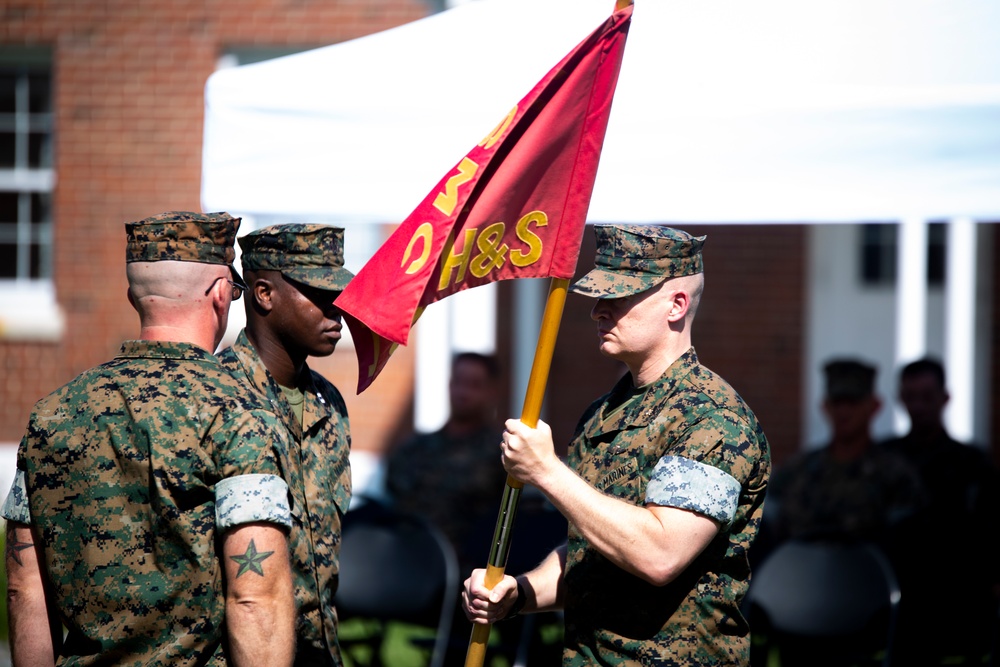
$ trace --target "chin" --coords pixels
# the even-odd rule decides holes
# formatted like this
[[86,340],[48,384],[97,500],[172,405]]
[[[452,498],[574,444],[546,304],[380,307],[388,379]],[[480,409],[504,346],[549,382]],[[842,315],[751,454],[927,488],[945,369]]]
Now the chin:
[[599,351],[601,355],[609,358],[616,359],[618,358],[620,350],[613,345],[605,342],[599,346]]
[[336,342],[325,342],[312,346],[308,351],[308,355],[315,357],[324,357],[332,355],[336,347]]

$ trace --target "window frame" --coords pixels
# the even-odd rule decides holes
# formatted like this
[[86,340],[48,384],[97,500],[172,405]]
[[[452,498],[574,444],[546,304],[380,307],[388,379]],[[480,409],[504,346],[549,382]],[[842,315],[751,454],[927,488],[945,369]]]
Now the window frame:
[[[54,72],[52,50],[44,47],[18,47],[0,46],[0,70],[14,78],[14,110],[0,113],[0,131],[14,136],[12,166],[0,167],[0,193],[16,195],[16,220],[0,222],[0,243],[14,248],[15,266],[12,275],[0,275],[0,340],[30,340],[53,341],[61,339],[65,326],[65,319],[56,299],[54,280],[54,221],[52,201],[56,182],[53,149],[56,134],[54,110]],[[48,80],[48,90],[40,97],[48,103],[41,109],[32,109],[31,80],[42,73]],[[36,159],[32,160],[32,134],[43,134]]]

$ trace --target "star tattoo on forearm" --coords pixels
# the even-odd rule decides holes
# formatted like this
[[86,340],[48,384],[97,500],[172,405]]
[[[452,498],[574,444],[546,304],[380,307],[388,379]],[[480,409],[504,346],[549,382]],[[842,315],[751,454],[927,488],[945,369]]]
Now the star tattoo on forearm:
[[239,564],[238,571],[236,575],[237,578],[249,571],[264,577],[262,563],[275,552],[271,551],[263,552],[258,552],[253,539],[251,539],[246,551],[243,555],[230,556],[231,560]]
[[33,547],[33,542],[23,542],[15,539],[7,543],[7,549],[10,556],[17,564],[23,566],[23,563],[20,556],[20,552],[26,549]]

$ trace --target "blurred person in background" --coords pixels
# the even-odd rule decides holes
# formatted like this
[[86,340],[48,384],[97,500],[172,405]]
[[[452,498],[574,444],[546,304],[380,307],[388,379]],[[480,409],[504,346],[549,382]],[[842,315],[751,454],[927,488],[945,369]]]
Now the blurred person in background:
[[824,396],[822,406],[831,428],[830,441],[823,447],[806,452],[776,471],[768,498],[765,527],[774,545],[788,538],[867,541],[889,548],[890,531],[920,508],[924,501],[924,493],[916,469],[905,459],[876,445],[871,435],[871,425],[883,404],[874,391],[877,369],[859,359],[832,359],[824,365]]
[[899,550],[897,567],[901,588],[899,641],[897,665],[984,664],[994,647],[997,629],[998,597],[1000,593],[1000,561],[992,548],[1000,528],[1000,474],[982,448],[958,442],[948,434],[944,424],[944,412],[950,398],[943,365],[933,358],[924,358],[905,365],[899,373],[898,399],[910,418],[910,429],[905,435],[885,441],[882,447],[908,460],[917,470],[928,495],[928,504],[907,522],[905,535],[913,536]]
[[495,520],[506,477],[496,446],[502,432],[496,416],[501,370],[495,357],[472,352],[456,354],[452,362],[448,390],[450,411],[445,425],[435,432],[415,434],[391,453],[387,466],[386,486],[394,506],[401,511],[421,515],[440,529],[453,545],[463,572],[486,562],[489,542],[473,543],[480,523]]

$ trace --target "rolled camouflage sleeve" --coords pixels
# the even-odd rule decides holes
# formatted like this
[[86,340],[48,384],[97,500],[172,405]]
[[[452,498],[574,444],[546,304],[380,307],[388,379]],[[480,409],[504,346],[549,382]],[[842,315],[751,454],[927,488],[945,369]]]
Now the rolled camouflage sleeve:
[[761,442],[749,424],[735,413],[727,410],[717,410],[691,426],[681,439],[680,446],[671,450],[671,454],[690,459],[718,469],[728,474],[742,485],[748,482],[757,470],[757,463],[761,455]]
[[284,480],[274,475],[258,474],[250,474],[224,479],[217,483],[215,488],[216,502],[216,528],[221,532],[240,525],[256,522],[274,523],[290,528],[292,524],[291,514],[288,498],[288,487]]
[[263,410],[252,410],[244,413],[238,418],[226,424],[216,435],[219,441],[216,452],[217,460],[221,477],[226,478],[252,474],[276,475],[285,479],[285,469],[290,450],[289,435],[273,413]]
[[664,456],[657,462],[646,490],[646,503],[692,511],[714,519],[725,527],[731,524],[737,511],[741,488],[740,483],[729,474],[712,466],[678,456]]
[[23,470],[18,469],[10,491],[4,502],[0,511],[0,516],[9,521],[31,525],[31,519],[25,479],[25,474]]
[[287,464],[290,448],[287,432],[272,412],[256,409],[247,411],[225,425],[216,435],[219,441],[216,452],[217,462],[222,479],[215,484],[216,508],[216,527],[220,532],[246,523],[259,522],[275,523],[290,528],[292,524],[291,505],[287,475]]

